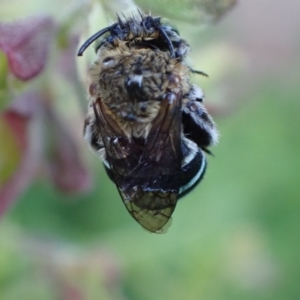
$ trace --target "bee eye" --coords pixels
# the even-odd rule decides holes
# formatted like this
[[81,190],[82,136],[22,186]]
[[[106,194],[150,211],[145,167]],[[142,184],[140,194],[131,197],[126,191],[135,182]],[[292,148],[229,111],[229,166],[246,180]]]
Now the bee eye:
[[111,57],[106,57],[103,61],[103,65],[107,67],[112,65],[114,63],[114,59]]

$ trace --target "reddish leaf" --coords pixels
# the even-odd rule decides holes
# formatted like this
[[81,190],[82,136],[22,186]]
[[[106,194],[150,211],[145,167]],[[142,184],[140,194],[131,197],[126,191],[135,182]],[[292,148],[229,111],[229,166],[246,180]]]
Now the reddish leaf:
[[39,107],[41,102],[38,95],[33,93],[26,93],[14,101],[11,107],[0,115],[0,138],[2,142],[0,149],[0,217],[18,197],[23,190],[28,186],[35,174],[39,162],[40,152],[38,139],[36,136],[32,139],[33,119],[37,114],[37,107]]
[[35,16],[23,20],[10,23],[0,23],[0,49],[6,53],[11,71],[16,77],[22,80],[28,80],[39,74],[44,68],[47,60],[49,49],[53,40],[53,35],[54,25],[52,18],[44,16]]
[[92,180],[91,179],[91,175],[84,162],[80,153],[80,146],[63,122],[55,112],[51,110],[49,113],[50,124],[52,124],[53,143],[52,159],[50,167],[51,175],[54,182],[62,191],[69,193],[73,193],[85,191],[90,189]]
[[85,298],[83,294],[84,294],[82,290],[74,284],[72,285],[71,283],[65,282],[67,283],[62,284],[61,290],[62,296],[63,294],[62,299],[69,300],[84,300]]
[[[26,133],[28,118],[19,115],[11,111],[7,111],[0,116],[0,137],[3,142],[1,147],[0,158],[1,165],[0,166],[0,186],[10,177],[20,162],[22,154],[23,149],[27,149],[27,142],[25,137]],[[16,138],[17,135],[20,138]]]
[[29,119],[12,112],[8,111],[1,116],[1,132],[0,130],[1,139],[6,141],[2,146],[0,156],[1,165],[0,174],[1,178],[0,193],[0,216],[4,213],[10,204],[16,199],[20,192],[27,184],[29,177],[27,173],[28,170],[27,159],[25,159],[28,146],[27,143],[28,125]]

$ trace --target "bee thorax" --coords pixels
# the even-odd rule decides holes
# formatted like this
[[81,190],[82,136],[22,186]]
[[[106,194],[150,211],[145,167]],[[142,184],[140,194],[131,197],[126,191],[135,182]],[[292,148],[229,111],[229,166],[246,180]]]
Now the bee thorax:
[[103,49],[98,54],[98,59],[91,69],[93,84],[90,90],[91,97],[99,96],[119,122],[142,123],[146,126],[150,122],[154,120],[158,113],[160,108],[160,104],[165,95],[176,86],[179,90],[188,91],[190,85],[187,79],[190,71],[185,65],[170,57],[168,53],[147,49],[137,47],[129,51],[128,44],[119,40],[119,47],[112,49]]

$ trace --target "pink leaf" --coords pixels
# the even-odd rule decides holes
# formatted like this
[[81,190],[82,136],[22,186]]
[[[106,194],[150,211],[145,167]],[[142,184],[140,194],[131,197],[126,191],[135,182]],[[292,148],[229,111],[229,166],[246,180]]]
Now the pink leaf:
[[0,115],[0,138],[2,142],[0,149],[0,216],[14,203],[20,194],[28,185],[32,180],[39,164],[40,150],[38,146],[39,142],[37,136],[32,137],[33,120],[39,110],[37,108],[41,102],[38,94],[32,93],[26,93],[14,101],[12,106]]
[[0,49],[6,53],[11,71],[16,77],[22,80],[28,80],[36,76],[44,69],[48,56],[49,49],[53,40],[54,23],[52,18],[44,16],[36,16],[25,19],[9,23],[0,22]]
[[92,182],[91,175],[81,156],[81,150],[79,142],[73,137],[64,123],[54,111],[50,110],[49,113],[50,123],[52,124],[54,145],[53,146],[53,156],[50,167],[51,175],[54,182],[62,191],[69,193],[75,193],[89,190]]

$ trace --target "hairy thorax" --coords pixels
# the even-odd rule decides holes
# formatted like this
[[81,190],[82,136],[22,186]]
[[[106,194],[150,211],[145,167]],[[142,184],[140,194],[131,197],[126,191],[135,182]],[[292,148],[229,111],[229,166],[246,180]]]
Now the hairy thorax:
[[189,68],[176,58],[171,58],[168,53],[154,49],[139,47],[123,41],[117,40],[118,47],[104,46],[98,52],[98,59],[91,68],[92,80],[90,87],[91,100],[98,98],[106,105],[108,112],[118,123],[128,137],[132,136],[137,137],[146,137],[151,127],[151,123],[157,115],[160,109],[160,103],[167,93],[171,91],[175,93],[180,92],[185,95],[190,89],[190,84],[187,76],[190,72]]

